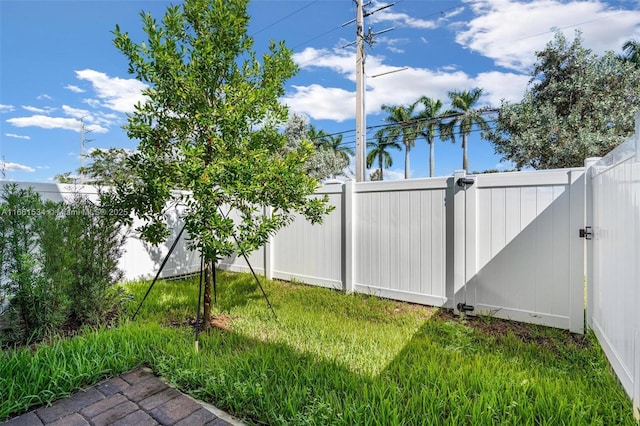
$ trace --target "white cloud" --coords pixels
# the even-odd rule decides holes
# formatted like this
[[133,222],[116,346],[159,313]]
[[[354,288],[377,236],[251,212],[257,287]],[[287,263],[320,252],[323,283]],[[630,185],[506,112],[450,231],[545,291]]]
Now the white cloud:
[[15,171],[30,172],[34,172],[35,170],[34,168],[16,163],[10,162],[2,162],[2,166],[5,171]]
[[97,124],[108,126],[116,125],[117,123],[121,121],[121,117],[113,113],[105,113],[99,110],[93,117],[93,122]]
[[11,112],[15,110],[15,106],[11,105],[0,104],[0,113],[2,113]]
[[[30,117],[19,117],[8,119],[7,122],[17,127],[38,127],[48,129],[65,129],[80,132],[81,127],[81,123],[78,119],[72,118],[52,117],[41,115],[34,115]],[[93,124],[85,127],[88,131],[92,131],[98,133],[107,133],[108,129],[99,125]]]
[[27,111],[32,112],[38,114],[48,114],[56,110],[56,108],[50,107],[39,108],[37,107],[26,105],[22,105],[21,108]]
[[47,94],[42,94],[38,96],[35,98],[38,100],[53,100],[53,98]]
[[284,97],[283,101],[295,112],[306,114],[317,120],[322,119],[328,119],[340,122],[354,117],[355,93],[338,88],[323,87],[317,84],[313,84],[309,86],[293,86],[295,92]]
[[622,44],[629,39],[640,37],[640,10],[615,10],[605,3],[599,0],[562,2],[558,0],[540,0],[535,2],[512,0],[483,0],[471,2],[471,8],[476,17],[464,25],[464,30],[457,33],[456,40],[459,44],[493,60],[499,66],[519,71],[526,71],[535,62],[535,52],[542,50],[553,37],[553,28],[559,29],[572,41],[575,30],[582,30],[583,44],[600,55],[607,50],[620,51]]
[[5,136],[18,139],[30,140],[31,139],[30,136],[14,134],[15,133],[5,133]]
[[444,21],[454,17],[462,13],[465,9],[464,7],[459,7],[445,13],[443,11],[440,20]]
[[86,98],[81,101],[94,108],[99,108],[102,106],[99,100],[96,99]]
[[72,107],[64,104],[62,107],[63,112],[67,115],[90,124],[87,128],[91,128],[92,124],[107,126],[115,125],[121,118],[118,114],[99,111],[91,112],[87,110]]
[[[433,29],[438,27],[438,22],[433,20],[427,20],[413,17],[407,14],[393,11],[393,6],[385,9],[377,11],[368,17],[370,23],[374,24],[377,23],[390,23],[396,25],[401,25],[405,27],[420,29]],[[372,11],[385,6],[389,4],[387,3],[375,2],[373,5],[367,8],[368,11]]]
[[78,119],[84,119],[88,121],[92,121],[93,117],[88,110],[79,109],[71,107],[67,105],[63,105],[62,108],[63,112],[67,115]]
[[[404,169],[397,168],[399,169],[385,169],[383,173],[384,180],[392,181],[397,180],[404,180]],[[375,169],[370,170],[373,172]],[[410,174],[411,176],[411,172],[410,170]]]
[[71,91],[75,93],[83,93],[86,91],[77,86],[69,84],[70,85],[65,86],[64,88]]
[[355,55],[354,51],[350,51],[343,49],[336,49],[332,50],[326,49],[317,49],[308,47],[301,52],[293,54],[292,58],[297,65],[302,69],[311,69],[315,67],[320,68],[328,68],[341,74],[351,75],[351,79],[355,81]]
[[411,40],[407,38],[390,38],[381,36],[376,39],[376,43],[385,46],[390,52],[400,54],[405,53],[405,50],[400,46],[404,45],[408,45],[411,41]]
[[[506,73],[497,71],[482,73],[474,77],[452,67],[445,67],[440,70],[410,67],[403,71],[395,72],[403,67],[385,65],[382,57],[371,56],[367,57],[367,72],[365,102],[367,114],[379,114],[383,104],[392,105],[408,105],[423,95],[442,100],[446,104],[448,91],[482,87],[485,93],[480,105],[498,106],[501,100],[516,101],[521,99],[529,79],[527,76],[515,73]],[[355,117],[355,76],[353,56],[342,51],[317,50],[308,47],[297,56],[296,60],[307,63],[303,66],[327,68],[342,76],[346,84],[341,87],[327,87],[317,84],[293,86],[293,91],[288,93],[282,100],[295,112],[304,114],[316,120],[327,119],[341,122]]]
[[509,102],[519,102],[522,98],[530,78],[529,76],[520,74],[493,71],[491,72],[481,73],[474,79],[476,87],[483,88],[484,98],[485,102],[491,106],[499,107],[503,99]]
[[78,79],[90,81],[100,101],[92,103],[120,112],[129,113],[134,112],[134,106],[138,103],[144,103],[145,99],[141,91],[149,86],[135,79],[124,79],[116,77],[109,77],[107,74],[93,70],[87,69],[75,72]]

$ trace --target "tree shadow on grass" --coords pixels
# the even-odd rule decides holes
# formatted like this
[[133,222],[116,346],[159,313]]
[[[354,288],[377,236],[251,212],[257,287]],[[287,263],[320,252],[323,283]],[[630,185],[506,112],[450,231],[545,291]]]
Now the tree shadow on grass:
[[214,330],[202,339],[201,345],[212,368],[203,370],[201,361],[190,367],[177,358],[161,372],[171,377],[179,387],[255,424],[566,424],[633,424],[631,404],[622,392],[615,392],[618,387],[597,347],[572,348],[573,358],[523,340],[512,332],[500,337],[486,334],[448,314],[434,316],[426,321],[378,375],[358,373],[348,366],[319,354],[300,352],[287,345],[250,338],[231,331]]
[[227,313],[235,308],[244,306],[255,300],[263,298],[258,292],[258,286],[252,275],[246,274],[233,274],[217,271],[216,300],[218,308],[222,311]]

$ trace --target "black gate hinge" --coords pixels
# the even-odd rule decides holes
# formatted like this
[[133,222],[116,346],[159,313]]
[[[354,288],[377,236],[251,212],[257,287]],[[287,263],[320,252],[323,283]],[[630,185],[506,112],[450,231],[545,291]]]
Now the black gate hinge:
[[584,238],[588,240],[591,240],[593,236],[592,228],[591,226],[587,226],[584,228],[579,230],[579,234],[580,238]]

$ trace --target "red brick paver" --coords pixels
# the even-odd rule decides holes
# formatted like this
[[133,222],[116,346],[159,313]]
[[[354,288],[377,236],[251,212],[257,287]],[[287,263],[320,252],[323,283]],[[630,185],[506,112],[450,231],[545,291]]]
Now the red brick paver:
[[115,378],[109,379],[89,389],[72,395],[68,398],[60,400],[48,407],[42,407],[12,419],[1,424],[7,426],[79,426],[92,425],[143,426],[147,425],[214,426],[243,425],[239,421],[218,411],[208,409],[202,404],[173,388],[152,373],[151,369],[141,368]]

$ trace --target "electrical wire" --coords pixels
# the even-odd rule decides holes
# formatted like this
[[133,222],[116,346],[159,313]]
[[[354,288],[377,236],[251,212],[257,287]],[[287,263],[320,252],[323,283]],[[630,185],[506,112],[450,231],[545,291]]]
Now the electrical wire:
[[[408,123],[392,123],[369,126],[366,129],[368,133],[376,129],[386,128],[391,129],[398,127],[402,127],[411,126],[417,123],[426,121],[441,122],[444,120],[452,119],[463,115],[463,113],[457,113],[455,114],[451,114],[435,118],[428,117],[415,119]],[[345,135],[351,133],[355,134],[357,130],[353,129],[346,130],[328,134],[324,134],[316,138],[314,141],[319,140],[325,137],[332,137],[340,135]],[[348,146],[355,145],[355,135],[353,140],[349,139],[342,141],[338,146]],[[496,123],[495,119],[489,117],[484,119],[488,125]],[[496,113],[497,109],[492,108],[482,114],[489,114]],[[415,133],[408,133],[409,136],[416,136],[423,132],[415,130]],[[479,132],[483,129],[471,129],[469,133]],[[461,136],[460,131],[452,133],[455,135]],[[495,131],[495,127],[490,129]]]
[[257,31],[252,34],[251,37],[252,37],[264,31],[293,16],[311,6],[316,3],[320,0],[315,0],[311,2],[294,11],[287,15],[279,19]]

